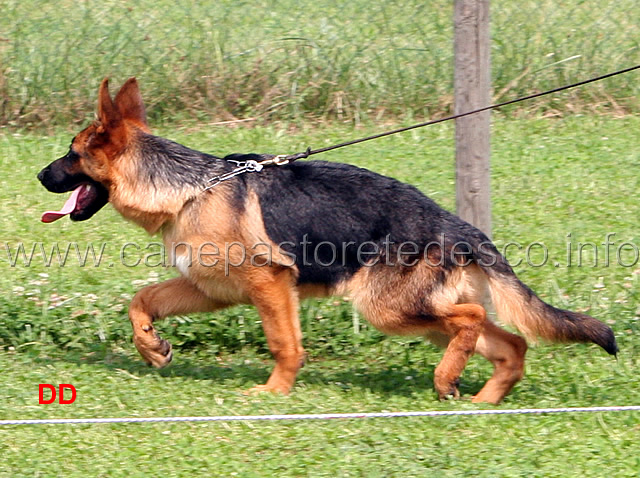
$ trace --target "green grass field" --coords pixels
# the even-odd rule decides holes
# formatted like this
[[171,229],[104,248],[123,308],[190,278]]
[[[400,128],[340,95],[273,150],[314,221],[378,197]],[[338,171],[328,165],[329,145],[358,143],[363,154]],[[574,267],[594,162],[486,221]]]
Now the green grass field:
[[[34,133],[0,135],[2,187],[3,214],[0,219],[0,367],[2,371],[0,418],[167,416],[479,409],[467,401],[437,402],[432,386],[433,371],[442,352],[419,339],[383,337],[356,316],[348,302],[339,298],[303,303],[301,313],[309,359],[291,396],[245,396],[242,392],[267,378],[271,364],[254,310],[240,306],[223,313],[166,320],[160,328],[176,347],[174,363],[159,372],[142,365],[130,340],[126,306],[129,298],[144,284],[176,275],[174,271],[158,267],[125,267],[118,254],[127,240],[143,248],[154,240],[122,220],[109,206],[87,222],[74,224],[65,219],[49,226],[38,222],[41,211],[59,207],[65,198],[47,193],[34,178],[40,168],[66,151],[71,135],[61,131],[49,137]],[[202,473],[224,476],[429,476],[430,472],[450,476],[635,476],[640,468],[638,440],[640,428],[637,412],[527,417],[420,418],[309,422],[2,427],[0,431],[1,476],[190,476]],[[617,362],[593,345],[540,345],[529,350],[526,377],[505,400],[502,408],[637,405],[638,330],[640,279],[632,245],[638,245],[637,207],[639,118],[577,116],[563,120],[495,120],[493,129],[492,184],[495,242],[501,247],[511,241],[523,247],[508,250],[521,278],[550,303],[592,314],[614,327],[621,350]],[[453,127],[447,123],[326,154],[323,159],[348,162],[408,181],[449,209],[454,209]],[[286,153],[337,142],[374,131],[335,125],[300,129],[294,133],[275,127],[231,130],[211,127],[165,128],[156,132],[202,150],[222,154],[239,151]],[[36,243],[105,246],[104,263],[81,267],[74,258],[61,268],[55,260],[46,268],[39,250],[28,268],[19,260],[13,268],[8,253],[22,243],[29,249]],[[38,405],[38,383],[73,383],[79,395],[74,405]],[[468,399],[490,375],[490,367],[481,358],[473,358],[462,377],[462,394]],[[525,248],[536,241],[548,247],[548,261],[539,267],[526,264]],[[577,265],[579,243],[595,243],[600,251],[594,267],[593,248],[583,247],[583,265]],[[603,241],[611,232],[610,264],[606,265]],[[528,259],[538,266],[544,259],[535,246]],[[571,240],[572,266],[567,263],[567,243]]]

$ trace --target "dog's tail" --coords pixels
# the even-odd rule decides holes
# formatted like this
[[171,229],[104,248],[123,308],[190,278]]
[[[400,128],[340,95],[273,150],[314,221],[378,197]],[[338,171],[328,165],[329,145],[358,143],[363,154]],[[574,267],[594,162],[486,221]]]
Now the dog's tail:
[[[544,302],[527,286],[519,280],[505,258],[492,245],[488,248],[491,252],[475,259],[488,277],[491,298],[500,320],[514,326],[529,339],[534,340],[538,337],[553,342],[592,342],[598,345],[611,355],[617,355],[618,349],[612,329],[600,321],[588,315],[561,309],[552,306]],[[491,261],[487,263],[487,257],[492,257]],[[484,243],[485,249],[489,244]]]

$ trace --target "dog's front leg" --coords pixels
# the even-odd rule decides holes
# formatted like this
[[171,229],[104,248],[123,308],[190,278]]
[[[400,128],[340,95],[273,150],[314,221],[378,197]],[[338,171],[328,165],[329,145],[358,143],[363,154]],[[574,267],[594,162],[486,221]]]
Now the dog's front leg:
[[185,278],[180,277],[146,287],[140,290],[134,297],[129,308],[129,316],[133,329],[133,340],[137,349],[145,361],[149,364],[159,368],[166,366],[172,360],[172,349],[170,343],[159,336],[153,326],[153,321],[173,315],[212,311],[224,307],[209,298]]
[[259,270],[254,270],[249,279],[251,286],[251,298],[259,313],[269,348],[276,362],[275,367],[266,384],[253,387],[249,392],[260,392],[264,391],[288,394],[293,386],[297,373],[304,363],[305,352],[302,346],[302,337],[298,313],[298,297],[293,273],[285,268],[264,268]]

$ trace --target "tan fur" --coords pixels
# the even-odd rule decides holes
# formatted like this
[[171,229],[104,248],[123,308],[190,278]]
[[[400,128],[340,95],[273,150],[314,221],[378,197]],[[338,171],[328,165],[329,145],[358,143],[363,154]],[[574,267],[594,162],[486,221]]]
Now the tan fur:
[[529,340],[533,342],[537,341],[538,336],[549,339],[554,339],[554,331],[549,322],[544,319],[544,311],[536,309],[535,304],[528,303],[522,296],[520,289],[513,284],[508,282],[494,279],[490,280],[491,298],[499,317],[505,322],[514,326]]
[[485,402],[497,404],[510,392],[513,387],[524,376],[524,360],[527,349],[527,343],[523,338],[505,331],[487,320],[476,344],[476,352],[490,361],[494,367],[493,375],[480,391],[471,401],[478,402]]
[[299,298],[302,299],[316,297],[325,297],[339,294],[333,294],[331,290],[334,290],[325,284],[304,284],[297,287]]
[[450,396],[454,398],[459,398],[458,385],[459,377],[475,349],[476,343],[485,326],[486,318],[485,308],[478,304],[458,304],[449,306],[449,313],[438,321],[438,330],[451,337],[442,359],[436,368],[434,375],[434,386],[441,399]]
[[434,315],[449,315],[451,306],[462,303],[470,303],[483,304],[486,293],[486,277],[476,265],[453,270],[447,277],[445,283],[440,283],[436,276],[438,270],[422,262],[415,266],[406,268],[392,267],[381,264],[371,267],[363,267],[349,280],[337,286],[331,293],[342,295],[348,295],[352,297],[356,308],[360,310],[376,328],[386,333],[400,335],[424,335],[424,320],[408,321],[407,317],[415,315],[415,305],[416,298],[427,296],[434,307]]
[[163,367],[171,361],[172,356],[170,344],[165,340],[160,338],[152,325],[153,321],[172,315],[211,311],[224,307],[226,304],[217,303],[204,294],[189,281],[183,278],[176,278],[160,283],[145,287],[136,294],[129,307],[129,315],[133,330],[133,340],[136,347],[146,362],[156,367]]

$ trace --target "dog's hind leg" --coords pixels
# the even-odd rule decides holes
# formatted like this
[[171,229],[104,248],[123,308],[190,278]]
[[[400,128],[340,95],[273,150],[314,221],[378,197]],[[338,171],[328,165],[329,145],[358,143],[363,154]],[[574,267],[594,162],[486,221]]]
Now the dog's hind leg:
[[369,307],[365,315],[376,328],[385,333],[396,335],[420,335],[425,336],[438,345],[446,349],[442,359],[435,371],[434,378],[434,385],[440,399],[451,398],[459,398],[458,384],[460,376],[469,359],[476,349],[476,344],[487,322],[485,308],[478,304],[460,304],[450,305],[439,311],[437,315],[417,319],[406,314],[399,314],[390,310],[380,303],[375,307]]
[[382,269],[371,268],[355,275],[347,286],[356,306],[377,329],[387,334],[427,336],[431,340],[446,348],[443,358],[435,370],[434,385],[440,399],[459,396],[458,386],[459,378],[470,357],[474,353],[477,341],[487,320],[485,308],[478,302],[483,292],[482,274],[478,270],[470,267],[465,269],[461,268],[448,276],[431,267],[418,267],[411,269]]
[[469,359],[476,349],[476,343],[487,321],[485,308],[478,304],[457,304],[451,306],[447,314],[438,319],[437,329],[451,338],[449,341],[442,360],[436,368],[434,376],[434,385],[440,399],[451,397],[455,398],[459,397],[458,385],[460,376]]
[[154,321],[173,315],[211,311],[225,307],[209,298],[185,278],[180,277],[142,288],[134,297],[129,308],[129,316],[133,329],[133,340],[137,349],[145,361],[149,364],[159,368],[166,366],[172,360],[172,349],[170,343],[158,335],[153,326]]
[[249,392],[258,392],[267,391],[288,394],[295,381],[297,373],[304,363],[305,352],[302,346],[302,336],[298,314],[298,295],[293,274],[287,268],[264,268],[257,272],[252,273],[247,279],[250,283],[249,292],[252,301],[259,313],[269,348],[276,362],[275,367],[266,384],[256,386]]
[[486,321],[484,329],[480,335],[476,344],[476,351],[494,364],[494,373],[477,395],[472,398],[472,402],[486,402],[496,404],[500,402],[523,376],[524,372],[524,359],[527,348],[527,343],[522,337],[508,332],[489,321]]

